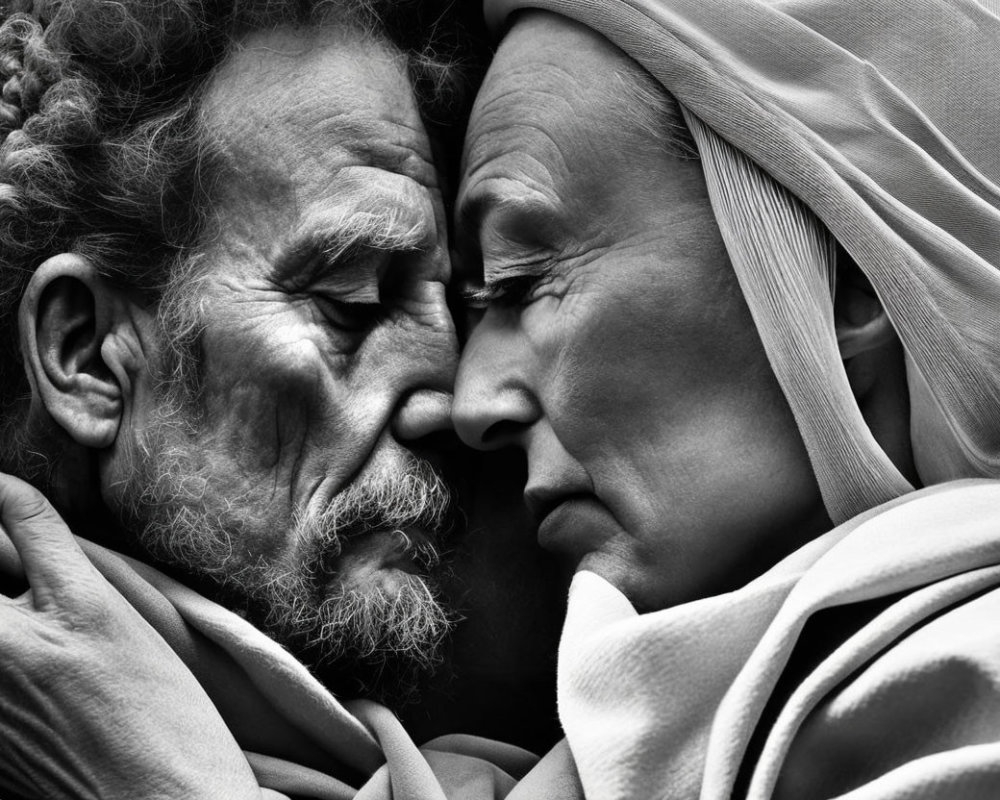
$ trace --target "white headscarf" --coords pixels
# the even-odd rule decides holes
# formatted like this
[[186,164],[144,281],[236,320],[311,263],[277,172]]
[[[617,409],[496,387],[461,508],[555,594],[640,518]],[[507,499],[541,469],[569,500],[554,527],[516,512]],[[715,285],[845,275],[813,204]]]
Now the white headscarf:
[[732,261],[770,361],[799,426],[831,517],[838,523],[912,489],[871,436],[848,384],[833,325],[830,249],[801,223],[801,206],[779,199],[787,191],[818,217],[869,278],[905,348],[911,397],[911,429],[916,463],[925,484],[956,477],[1000,477],[1000,4],[994,0],[591,0],[486,0],[487,16],[496,27],[517,7],[543,8],[572,18],[603,34],[652,74],[682,105],[700,150],[712,201]]

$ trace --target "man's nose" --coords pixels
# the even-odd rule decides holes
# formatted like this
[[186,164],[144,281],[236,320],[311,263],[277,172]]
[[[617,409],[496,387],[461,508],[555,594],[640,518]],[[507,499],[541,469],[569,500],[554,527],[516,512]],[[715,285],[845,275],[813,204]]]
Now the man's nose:
[[466,444],[477,449],[490,450],[521,443],[523,436],[540,415],[539,404],[527,378],[530,365],[526,352],[520,347],[517,332],[493,323],[488,313],[474,330],[461,357],[456,385],[452,417],[457,433]]
[[451,392],[434,389],[418,389],[408,394],[399,405],[393,419],[392,430],[396,439],[402,442],[416,442],[437,433],[453,430],[451,415],[453,397]]

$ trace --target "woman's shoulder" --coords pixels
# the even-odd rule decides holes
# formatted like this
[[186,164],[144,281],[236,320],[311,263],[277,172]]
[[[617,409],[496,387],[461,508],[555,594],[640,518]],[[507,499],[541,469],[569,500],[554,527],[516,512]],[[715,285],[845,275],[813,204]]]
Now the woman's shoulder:
[[[793,731],[771,733],[787,741],[779,769],[768,768],[778,776],[774,797],[831,797],[857,790],[859,797],[891,797],[905,787],[935,787],[936,797],[1000,797],[1000,652],[1000,576],[989,579],[984,569],[982,585],[960,596],[942,586],[937,587],[938,609],[925,605],[921,617],[906,628],[907,606],[917,606],[909,593],[900,596],[844,643],[810,674],[789,700],[785,710],[799,702]],[[847,675],[837,675],[836,660],[845,660],[843,649],[863,651],[862,642],[871,626],[886,625],[886,615],[896,615],[900,630],[889,632],[893,640]],[[827,693],[814,692],[811,705],[801,688],[810,682],[818,686],[836,683]],[[922,592],[929,596],[935,587],[925,587]]]

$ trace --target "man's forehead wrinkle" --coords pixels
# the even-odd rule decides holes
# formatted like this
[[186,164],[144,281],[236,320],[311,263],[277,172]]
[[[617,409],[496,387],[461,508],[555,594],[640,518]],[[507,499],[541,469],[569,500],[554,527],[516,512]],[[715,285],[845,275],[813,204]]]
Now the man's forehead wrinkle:
[[425,187],[431,189],[438,188],[438,172],[433,160],[429,141],[420,124],[410,125],[401,120],[380,120],[374,121],[369,119],[368,124],[357,127],[357,135],[343,145],[361,164],[386,170],[410,177]]
[[354,142],[338,141],[335,147],[320,148],[314,153],[305,153],[300,150],[283,154],[280,148],[265,153],[259,144],[255,144],[252,151],[228,152],[226,156],[227,166],[217,188],[217,208],[226,210],[229,217],[238,217],[253,207],[267,208],[267,219],[273,221],[276,233],[284,235],[288,224],[329,230],[339,222],[347,223],[347,217],[400,199],[379,177],[381,171],[398,174],[413,181],[413,196],[408,192],[403,202],[415,212],[410,228],[421,224],[419,235],[427,239],[426,222],[435,218],[427,190],[436,188],[436,169],[404,144],[380,140],[376,143],[359,135]]
[[[440,173],[435,161],[431,143],[421,120],[418,117],[413,125],[403,121],[395,123],[394,128],[398,137],[395,141],[391,136],[386,136],[387,156],[391,157],[393,149],[398,149],[398,165],[396,171],[413,178],[428,188],[440,188]],[[385,166],[377,162],[374,166]]]
[[[299,167],[295,174],[273,170],[258,173],[245,169],[234,169],[220,180],[216,193],[215,211],[220,215],[219,239],[246,239],[248,234],[262,233],[261,222],[282,236],[317,235],[370,220],[379,223],[379,236],[399,243],[400,248],[417,249],[434,244],[438,218],[434,201],[435,194],[421,183],[407,175],[346,159],[344,163],[317,170],[315,166]],[[256,180],[265,175],[274,178],[270,183]],[[253,218],[252,228],[244,223]]]
[[[397,54],[381,43],[363,41],[358,37],[324,30],[317,35],[279,30],[254,37],[212,77],[202,109],[207,123],[238,153],[252,141],[262,148],[272,147],[274,137],[296,139],[294,145],[321,148],[331,140],[375,166],[377,157],[385,155],[388,169],[405,161],[432,162],[430,146],[422,124],[412,87]],[[387,155],[368,146],[373,141],[386,141],[418,155],[416,160],[394,152]]]
[[[400,104],[410,93],[409,83],[398,56],[384,43],[366,40],[359,35],[330,26],[311,29],[282,28],[251,34],[217,70],[212,80],[213,90],[221,83],[233,88],[239,87],[245,97],[272,97],[268,102],[294,100],[309,95],[319,86],[347,92],[357,105],[371,105],[373,101],[384,98],[388,107]],[[229,89],[220,92],[226,97]]]
[[[354,106],[341,109],[322,106],[320,114],[297,113],[294,108],[277,116],[257,115],[246,109],[231,119],[214,119],[212,124],[222,157],[232,171],[251,178],[251,183],[259,187],[261,178],[283,185],[292,185],[288,162],[293,161],[316,172],[312,177],[321,179],[332,174],[337,166],[351,164],[377,167],[408,176],[430,189],[438,189],[438,172],[433,162],[429,140],[416,114],[412,122],[395,114],[375,117],[376,109]],[[303,112],[318,110],[314,101]]]

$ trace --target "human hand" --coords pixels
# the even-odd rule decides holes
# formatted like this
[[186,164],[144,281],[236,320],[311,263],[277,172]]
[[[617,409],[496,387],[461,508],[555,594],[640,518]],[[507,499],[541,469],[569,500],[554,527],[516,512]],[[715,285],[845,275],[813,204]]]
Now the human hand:
[[62,519],[38,491],[16,478],[0,474],[0,534],[6,531],[19,554],[30,590],[14,600],[0,595],[0,788],[25,797],[64,798],[259,798],[263,795],[241,751],[205,692],[169,646],[89,562]]

